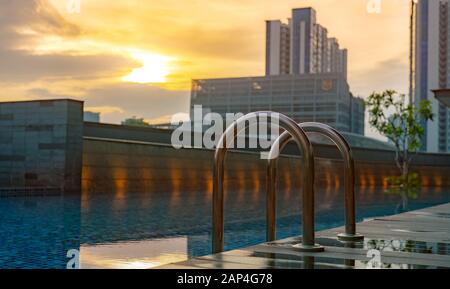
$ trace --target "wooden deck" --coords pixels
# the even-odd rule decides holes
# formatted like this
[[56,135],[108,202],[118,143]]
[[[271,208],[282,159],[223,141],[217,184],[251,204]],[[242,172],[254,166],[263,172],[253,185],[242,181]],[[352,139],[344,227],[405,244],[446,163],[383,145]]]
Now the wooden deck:
[[380,253],[381,266],[374,266],[384,268],[400,268],[404,269],[419,268],[450,268],[450,203],[447,204],[387,217],[373,219],[357,224],[357,231],[365,236],[364,242],[358,243],[343,243],[337,240],[336,235],[343,231],[343,227],[323,231],[316,233],[316,242],[325,247],[325,252],[319,253],[301,253],[291,248],[291,244],[298,242],[300,237],[290,238],[271,243],[267,243],[213,255],[195,258],[182,262],[159,267],[161,269],[298,269],[305,268],[309,269],[334,268],[340,269],[365,268],[373,265],[369,261],[377,260],[376,255],[368,254],[369,250],[376,248]]

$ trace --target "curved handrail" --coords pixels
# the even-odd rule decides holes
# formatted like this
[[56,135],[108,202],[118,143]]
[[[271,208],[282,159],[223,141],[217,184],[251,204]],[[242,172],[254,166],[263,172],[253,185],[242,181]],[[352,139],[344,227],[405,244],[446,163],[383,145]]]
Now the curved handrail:
[[[350,146],[343,136],[335,129],[325,124],[312,122],[307,122],[298,124],[304,131],[319,133],[331,139],[338,148],[344,159],[344,164],[345,208],[345,233],[339,234],[338,238],[344,241],[360,241],[365,238],[361,235],[356,233],[355,202],[355,165],[352,151]],[[269,154],[268,163],[267,192],[267,241],[273,241],[276,239],[276,198],[277,164],[279,153],[292,139],[288,133],[282,133],[273,145]]]
[[319,246],[315,244],[314,216],[314,158],[312,146],[305,132],[290,118],[282,114],[271,112],[254,112],[246,115],[240,118],[230,125],[220,139],[217,146],[214,159],[213,192],[213,230],[212,243],[213,253],[219,253],[224,251],[224,195],[223,191],[224,169],[224,162],[227,151],[226,141],[229,140],[235,141],[239,132],[235,132],[243,123],[247,127],[246,122],[259,116],[270,117],[279,117],[279,125],[286,130],[287,135],[292,136],[303,153],[303,163],[304,175],[303,184],[304,188],[303,193],[303,243],[295,246],[301,251],[323,251],[323,247]]

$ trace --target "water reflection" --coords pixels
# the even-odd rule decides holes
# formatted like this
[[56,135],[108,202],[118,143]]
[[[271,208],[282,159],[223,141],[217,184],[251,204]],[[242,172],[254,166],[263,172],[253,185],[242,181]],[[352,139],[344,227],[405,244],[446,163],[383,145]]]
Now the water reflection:
[[[397,252],[404,253],[406,252],[411,253],[426,254],[445,255],[450,256],[450,243],[441,242],[437,243],[411,240],[393,239],[373,239],[367,238],[362,242],[351,243],[339,241],[335,236],[321,236],[315,239],[318,244],[329,247],[351,248],[362,249],[362,252],[368,252],[373,249],[380,252],[380,260],[376,268],[385,269],[404,269],[449,268],[450,264],[446,261],[442,261],[427,262],[435,265],[419,264],[420,258],[406,258],[401,255],[395,254],[391,254]],[[260,257],[275,258],[282,260],[293,260],[302,261],[303,267],[307,266],[317,268],[317,264],[323,264],[334,265],[341,268],[353,268],[362,269],[370,267],[369,263],[371,258],[363,253],[360,255],[353,255],[353,259],[348,259],[345,254],[335,257],[317,255],[314,259],[309,259],[305,256],[288,254],[289,251],[285,253],[270,254],[263,252],[264,248],[258,247],[251,255]],[[281,241],[273,242],[268,245],[271,247],[276,247],[278,251],[279,249],[290,250],[291,246],[302,241],[299,237]]]
[[25,268],[29,269],[40,268],[65,268],[67,260],[66,255],[68,250],[80,248],[81,228],[81,199],[80,195],[76,195],[69,198],[52,196],[46,197],[20,198],[0,198],[0,268]]
[[132,242],[121,242],[109,244],[91,245],[82,245],[80,249],[80,263],[82,269],[148,269],[171,263],[185,261],[188,257],[188,241],[187,237],[179,237],[175,238],[171,238],[151,240],[147,240]]
[[[65,268],[67,263],[66,252],[70,249],[81,249],[82,266],[104,267],[119,266],[152,266],[165,260],[176,260],[192,256],[202,256],[211,253],[211,193],[207,191],[188,191],[136,192],[124,190],[122,186],[107,193],[95,193],[83,191],[82,197],[78,194],[59,197],[27,198],[0,198],[0,268]],[[256,244],[265,241],[265,192],[252,189],[243,191],[227,190],[225,208],[225,248],[228,250]],[[316,229],[321,230],[344,225],[344,192],[332,188],[318,189],[316,193]],[[301,193],[294,189],[288,190],[281,186],[277,205],[278,209],[278,239],[300,234],[301,226]],[[357,200],[358,220],[380,216],[394,214],[398,199],[394,196],[382,193],[382,189],[365,188],[357,191]],[[424,190],[417,200],[411,200],[410,209],[417,209],[443,203],[450,202],[449,194],[442,191]],[[161,252],[153,251],[153,247],[165,248]],[[138,252],[132,255],[127,252]]]
[[[83,200],[81,207],[82,215],[81,236],[82,244],[92,244],[146,240],[151,240],[157,238],[173,238],[179,236],[187,236],[187,256],[202,256],[210,253],[211,207],[210,192],[165,192],[163,193],[126,193],[125,205],[118,211],[110,206],[110,194],[93,194],[88,198]],[[225,248],[230,249],[251,245],[265,241],[265,196],[264,192],[252,190],[248,191],[226,191],[225,216]],[[331,189],[317,191],[316,226],[317,230],[341,226],[344,222],[344,203],[343,192]],[[282,238],[300,234],[301,224],[301,193],[290,190],[287,197],[279,196],[278,201],[278,238]],[[367,188],[357,192],[358,210],[358,219],[394,214],[397,203],[396,196],[387,195],[376,189]],[[450,201],[448,194],[424,194],[423,197],[411,202],[411,209],[416,209]]]

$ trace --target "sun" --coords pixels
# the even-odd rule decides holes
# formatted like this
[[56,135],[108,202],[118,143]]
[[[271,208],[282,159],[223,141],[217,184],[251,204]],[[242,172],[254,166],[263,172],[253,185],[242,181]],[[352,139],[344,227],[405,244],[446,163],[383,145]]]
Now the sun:
[[172,60],[172,58],[156,54],[142,53],[138,52],[134,52],[130,54],[133,58],[142,63],[142,66],[133,70],[130,74],[123,77],[122,80],[127,82],[142,83],[162,83],[166,82],[166,78],[170,72],[170,63]]

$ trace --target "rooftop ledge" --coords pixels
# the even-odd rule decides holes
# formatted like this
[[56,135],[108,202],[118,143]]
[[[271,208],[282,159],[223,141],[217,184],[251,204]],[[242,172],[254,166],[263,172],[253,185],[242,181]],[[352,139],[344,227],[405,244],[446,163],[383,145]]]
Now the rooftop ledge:
[[432,90],[435,95],[436,99],[437,99],[443,104],[450,108],[450,89],[435,89],[437,90]]

